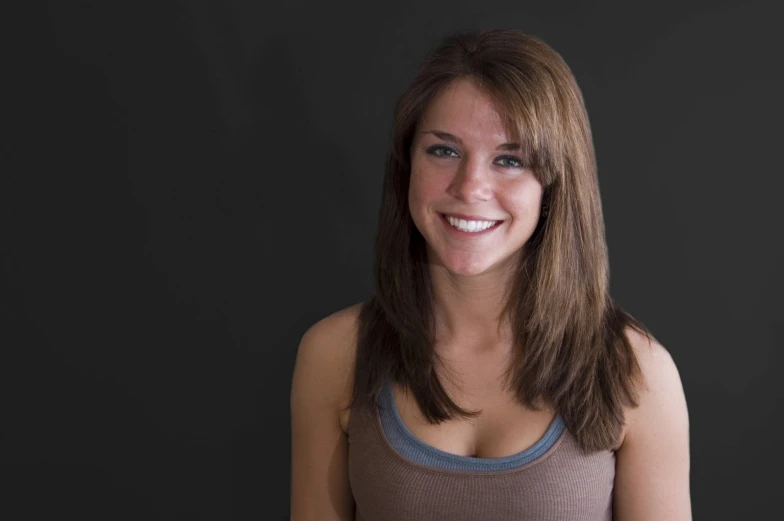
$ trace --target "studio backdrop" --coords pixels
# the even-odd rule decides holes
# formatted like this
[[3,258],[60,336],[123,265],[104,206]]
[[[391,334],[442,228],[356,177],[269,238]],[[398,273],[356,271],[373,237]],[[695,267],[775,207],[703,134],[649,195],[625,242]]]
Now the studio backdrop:
[[292,2],[234,1],[51,2],[5,18],[2,168],[0,172],[0,281],[0,397],[0,519],[18,520],[66,517],[107,520],[283,520],[289,515],[290,441],[289,393],[296,350],[303,332],[320,318],[369,297],[373,290],[373,243],[394,104],[431,48],[450,32],[511,26],[542,38],[566,59],[584,94],[594,136],[610,260],[612,298],[648,326],[673,357],[681,375],[690,414],[692,500],[695,520],[774,518],[780,501],[782,383],[784,337],[782,267],[782,37],[773,2],[385,2]]

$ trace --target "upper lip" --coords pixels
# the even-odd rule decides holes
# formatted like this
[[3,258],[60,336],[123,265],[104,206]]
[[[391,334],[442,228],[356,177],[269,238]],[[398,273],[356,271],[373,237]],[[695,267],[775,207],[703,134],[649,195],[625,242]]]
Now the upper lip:
[[455,213],[443,213],[443,215],[456,218],[461,219],[468,221],[483,221],[494,222],[501,221],[504,219],[493,219],[479,216],[475,216]]

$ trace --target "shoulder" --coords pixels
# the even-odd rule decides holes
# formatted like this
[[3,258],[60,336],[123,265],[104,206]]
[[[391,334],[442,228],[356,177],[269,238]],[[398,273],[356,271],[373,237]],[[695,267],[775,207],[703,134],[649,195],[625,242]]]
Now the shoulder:
[[639,391],[639,406],[630,410],[632,419],[645,420],[643,417],[664,412],[659,407],[664,404],[670,404],[674,407],[679,406],[684,408],[681,412],[685,413],[685,397],[679,371],[671,354],[664,346],[651,336],[650,338],[631,328],[627,328],[626,334],[641,370],[642,379]]
[[[311,396],[318,396],[337,411],[345,407],[349,401],[353,379],[353,370],[355,357],[358,317],[363,303],[358,303],[335,312],[319,320],[308,328],[301,338],[297,351],[294,374],[295,384],[312,390]],[[341,414],[341,425],[344,421]]]
[[[679,371],[669,351],[655,339],[649,339],[635,330],[628,330],[627,336],[632,346],[642,373],[642,380],[638,390],[638,407],[626,409],[626,424],[623,441],[617,452],[616,475],[617,496],[616,505],[620,520],[631,519],[645,520],[652,519],[690,519],[689,478],[690,455],[689,442],[689,418],[686,400]],[[666,503],[660,502],[663,497],[669,498]]]
[[[335,312],[319,320],[308,328],[303,335],[299,349],[311,351],[315,350],[322,353],[330,348],[345,348],[346,341],[350,341],[355,337],[359,314],[363,303],[358,303]],[[322,346],[326,345],[331,347],[316,347],[315,345]]]
[[358,308],[353,306],[323,318],[308,328],[302,336],[297,350],[292,379],[290,401],[291,425],[291,496],[290,500],[292,519],[350,519],[352,501],[348,467],[348,438],[343,427],[341,411],[349,389],[353,368],[352,345]]
[[[641,371],[641,377],[638,389],[638,407],[628,407],[625,412],[626,418],[623,441],[629,435],[634,435],[634,431],[640,429],[645,422],[655,421],[656,414],[666,414],[668,409],[664,406],[669,403],[680,406],[682,415],[686,413],[685,398],[678,368],[669,351],[653,336],[649,337],[630,327],[626,327],[625,332]],[[688,422],[688,417],[684,416],[680,419]]]

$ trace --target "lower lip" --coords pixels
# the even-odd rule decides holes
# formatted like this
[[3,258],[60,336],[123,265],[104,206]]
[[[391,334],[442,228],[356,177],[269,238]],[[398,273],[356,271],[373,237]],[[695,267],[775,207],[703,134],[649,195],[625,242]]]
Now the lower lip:
[[486,235],[490,233],[501,226],[505,221],[500,221],[488,228],[484,230],[476,232],[469,232],[460,230],[451,225],[444,215],[440,213],[441,220],[447,228],[451,233],[458,237],[465,238],[469,238],[482,236]]

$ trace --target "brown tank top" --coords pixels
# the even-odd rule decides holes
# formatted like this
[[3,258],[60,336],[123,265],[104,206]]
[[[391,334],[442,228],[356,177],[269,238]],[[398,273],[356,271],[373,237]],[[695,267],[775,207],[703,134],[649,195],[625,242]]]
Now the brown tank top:
[[[463,457],[446,453],[415,439],[401,422],[392,398],[383,398],[377,411],[353,410],[350,416],[348,431],[349,451],[349,479],[356,506],[355,521],[611,521],[613,484],[615,473],[615,451],[603,451],[585,454],[567,428],[555,429],[558,418],[543,439],[519,458],[515,456],[498,460]],[[429,464],[431,458],[444,460],[444,465]],[[403,441],[393,430],[397,428],[405,431]],[[401,443],[411,443],[411,451],[401,450]],[[505,460],[501,470],[497,470],[496,461]],[[514,461],[523,462],[510,468]]]

